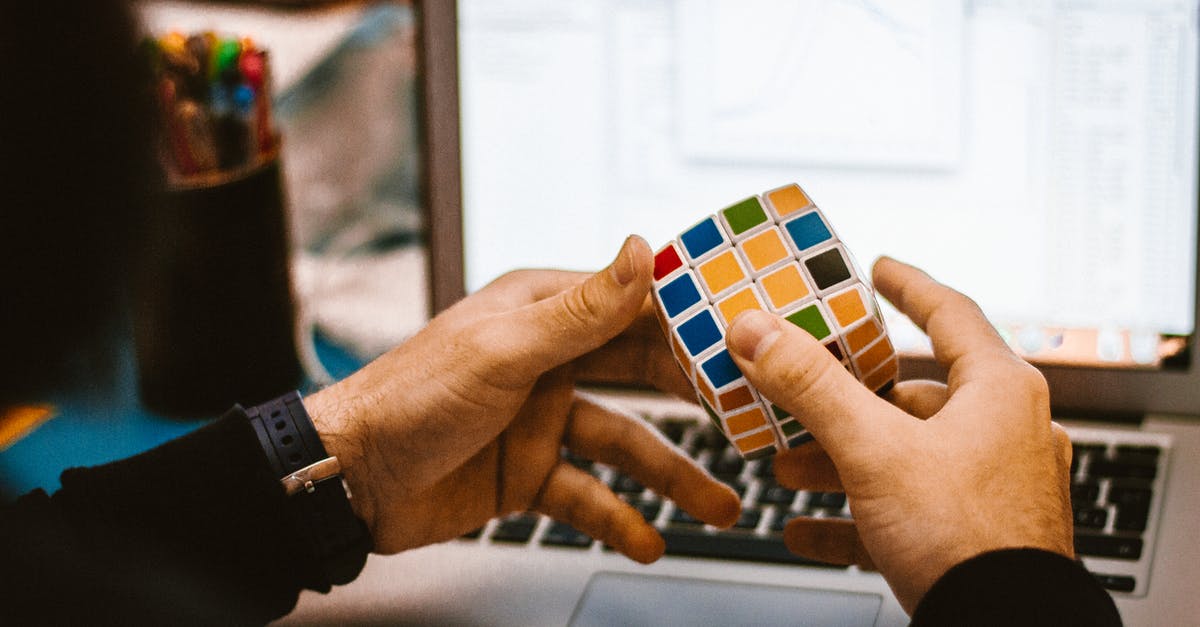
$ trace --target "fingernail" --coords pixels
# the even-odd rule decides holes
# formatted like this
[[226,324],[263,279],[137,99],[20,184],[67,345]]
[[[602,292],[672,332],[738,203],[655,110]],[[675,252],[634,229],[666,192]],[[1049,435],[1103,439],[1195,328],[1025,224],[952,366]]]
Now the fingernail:
[[632,236],[628,236],[624,242],[613,266],[614,277],[619,285],[623,286],[627,285],[635,278],[636,274],[632,248],[631,244]]
[[753,361],[763,354],[778,338],[781,333],[777,326],[776,321],[771,315],[759,310],[749,310],[737,316],[730,330],[729,344],[734,353],[747,360]]

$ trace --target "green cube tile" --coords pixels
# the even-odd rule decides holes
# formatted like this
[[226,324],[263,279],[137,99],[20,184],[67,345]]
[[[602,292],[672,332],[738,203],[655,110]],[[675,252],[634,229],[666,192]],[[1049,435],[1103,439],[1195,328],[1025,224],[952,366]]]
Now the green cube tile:
[[794,420],[790,420],[779,425],[786,439],[803,431],[804,427],[798,422]]
[[741,234],[769,220],[757,197],[750,197],[725,209],[723,213],[734,234]]
[[820,340],[830,335],[830,329],[816,305],[812,304],[786,317],[787,320],[809,332],[815,338]]
[[792,415],[785,410],[772,403],[771,408],[772,413],[777,421],[782,421],[790,417]]

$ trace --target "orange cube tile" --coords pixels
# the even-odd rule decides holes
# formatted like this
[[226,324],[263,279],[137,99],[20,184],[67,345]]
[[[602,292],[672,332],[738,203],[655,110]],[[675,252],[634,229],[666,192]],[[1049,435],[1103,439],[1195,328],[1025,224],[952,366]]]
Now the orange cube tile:
[[777,227],[773,227],[744,241],[739,245],[749,265],[752,272],[759,272],[792,256],[784,241],[781,231]]
[[719,409],[723,412],[731,411],[755,402],[756,400],[749,386],[741,386],[732,390],[726,391],[718,396]]
[[853,323],[867,316],[867,310],[862,295],[856,285],[850,289],[828,297],[825,302],[836,320],[838,325],[844,329]]
[[873,345],[855,358],[855,365],[860,373],[864,376],[873,371],[896,353],[888,337],[884,336]]
[[797,264],[790,264],[757,280],[760,285],[769,305],[777,312],[810,296],[812,293]]
[[697,388],[704,400],[712,407],[717,406],[715,394],[707,382],[704,377],[699,376],[689,373]]
[[752,434],[736,440],[735,444],[742,453],[744,454],[775,443],[775,434],[769,429]]
[[732,248],[703,263],[697,268],[711,296],[716,296],[727,289],[746,279],[746,275]]
[[766,425],[766,417],[760,405],[753,408],[733,415],[725,419],[725,423],[730,434],[735,436],[750,430]]
[[849,349],[852,354],[856,354],[862,350],[882,334],[882,332],[879,321],[872,317],[867,319],[864,323],[846,332],[843,336]]
[[873,391],[877,392],[886,384],[890,381],[895,381],[898,374],[898,358],[894,357],[886,362],[873,373],[869,373],[863,381],[864,385]]
[[748,286],[734,292],[731,296],[719,301],[716,308],[725,326],[729,326],[739,313],[751,309],[765,309],[764,305],[760,301],[753,287]]
[[768,199],[775,210],[777,215],[781,218],[811,205],[811,201],[799,186],[793,184],[788,186],[771,191],[767,195]]

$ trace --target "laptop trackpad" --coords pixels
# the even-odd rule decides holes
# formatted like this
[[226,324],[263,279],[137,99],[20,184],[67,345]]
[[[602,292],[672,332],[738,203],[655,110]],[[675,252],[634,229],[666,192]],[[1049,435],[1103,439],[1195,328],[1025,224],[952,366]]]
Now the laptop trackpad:
[[601,572],[593,575],[573,616],[571,625],[580,627],[622,625],[677,625],[691,627],[704,624],[720,625],[826,625],[868,627],[875,624],[882,600],[880,596],[875,594],[748,584],[634,574]]

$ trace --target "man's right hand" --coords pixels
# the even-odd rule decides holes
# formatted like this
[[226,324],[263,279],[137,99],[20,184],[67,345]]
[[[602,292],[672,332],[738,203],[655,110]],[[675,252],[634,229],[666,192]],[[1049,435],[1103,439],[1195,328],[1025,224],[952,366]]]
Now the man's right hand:
[[778,481],[791,488],[846,492],[855,520],[796,518],[785,529],[784,538],[791,550],[820,560],[877,567],[909,614],[936,580],[954,565],[985,552],[1008,548],[1038,548],[1073,557],[1069,487],[1070,443],[1062,428],[1051,422],[1047,383],[1038,371],[1010,351],[974,302],[911,266],[884,257],[873,266],[876,289],[930,336],[937,361],[948,369],[948,385],[924,380],[898,383],[886,402],[861,385],[812,336],[778,317],[757,310],[740,315],[730,329],[729,346],[741,370],[764,395],[796,416],[813,434],[817,442],[778,455],[774,467]]

